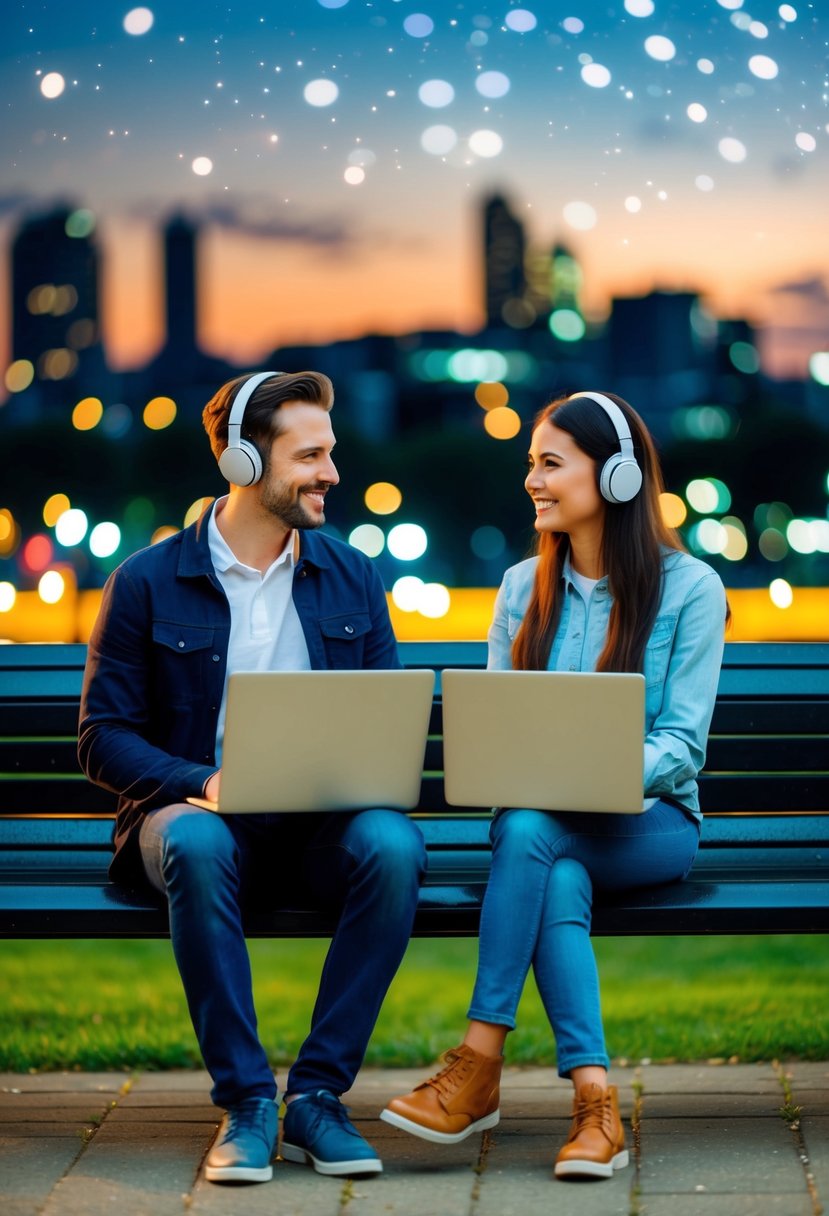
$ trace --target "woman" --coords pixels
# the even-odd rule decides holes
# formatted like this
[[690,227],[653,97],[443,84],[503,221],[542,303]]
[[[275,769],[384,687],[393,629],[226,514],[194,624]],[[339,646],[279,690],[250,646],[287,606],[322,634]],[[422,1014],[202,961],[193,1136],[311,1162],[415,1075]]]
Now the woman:
[[[380,1118],[427,1140],[449,1144],[497,1124],[502,1051],[531,964],[556,1039],[559,1075],[571,1078],[575,1089],[573,1125],[555,1164],[556,1177],[608,1177],[628,1163],[615,1086],[610,1086],[590,928],[593,891],[617,891],[684,878],[698,847],[700,816],[696,777],[702,765],[721,664],[727,607],[721,580],[708,565],[688,555],[661,519],[659,495],[664,487],[653,442],[637,413],[619,397],[589,392],[554,401],[534,421],[525,486],[535,506],[538,555],[507,570],[499,592],[489,636],[489,669],[642,671],[646,677],[645,812],[634,816],[498,809],[492,825],[492,868],[481,916],[478,971],[464,1043],[444,1055],[445,1067],[409,1094],[392,1100]],[[601,740],[596,740],[597,763],[601,763]]]

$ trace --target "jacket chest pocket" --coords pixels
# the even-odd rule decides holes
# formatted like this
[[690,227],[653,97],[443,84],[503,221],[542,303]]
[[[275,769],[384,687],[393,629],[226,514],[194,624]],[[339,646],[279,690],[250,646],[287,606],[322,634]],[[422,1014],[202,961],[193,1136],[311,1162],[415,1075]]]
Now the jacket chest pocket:
[[657,688],[663,685],[667,674],[676,624],[676,616],[662,616],[655,621],[651,634],[646,644],[644,662],[644,672],[647,688]]
[[219,669],[219,659],[215,655],[213,627],[154,620],[152,633],[153,647],[152,664],[158,690],[173,705],[184,705],[207,696],[209,680]]
[[320,619],[319,625],[321,630],[328,667],[332,669],[349,669],[361,667],[366,637],[371,628],[371,619],[368,611],[359,611],[354,613],[345,613]]

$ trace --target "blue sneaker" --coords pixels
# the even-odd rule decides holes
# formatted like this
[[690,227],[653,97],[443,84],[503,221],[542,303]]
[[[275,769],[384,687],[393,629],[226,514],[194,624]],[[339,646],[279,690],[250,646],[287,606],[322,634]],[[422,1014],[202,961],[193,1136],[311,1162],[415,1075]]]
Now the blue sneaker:
[[287,1105],[283,1123],[281,1157],[286,1161],[312,1165],[315,1171],[324,1175],[364,1175],[382,1172],[382,1164],[376,1153],[360,1135],[347,1117],[348,1110],[335,1095],[324,1089],[298,1097]]
[[273,1172],[271,1163],[275,1149],[278,1123],[276,1103],[270,1099],[251,1097],[228,1109],[219,1131],[219,1136],[208,1156],[205,1168],[205,1176],[209,1181],[219,1183],[252,1182],[265,1182],[271,1180]]

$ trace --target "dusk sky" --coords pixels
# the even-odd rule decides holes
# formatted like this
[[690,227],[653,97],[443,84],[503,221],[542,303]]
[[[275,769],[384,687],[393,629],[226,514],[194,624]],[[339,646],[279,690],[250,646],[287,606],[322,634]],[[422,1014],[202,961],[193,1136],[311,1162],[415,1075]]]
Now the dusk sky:
[[[104,255],[103,316],[108,356],[118,368],[140,365],[162,342],[159,226],[177,208],[202,223],[202,345],[236,362],[256,362],[281,344],[443,327],[472,331],[482,323],[480,207],[489,192],[504,192],[539,248],[558,241],[570,246],[584,269],[583,305],[598,319],[614,296],[663,288],[701,291],[717,316],[745,315],[761,328],[765,367],[776,374],[805,374],[809,353],[829,349],[829,58],[829,14],[816,3],[777,4],[766,0],[564,0],[553,2],[387,0],[280,0],[150,4],[141,10],[111,3],[8,0],[2,15],[0,246],[5,260],[16,223],[59,199],[93,210]],[[0,308],[0,364],[9,360],[7,287]]]

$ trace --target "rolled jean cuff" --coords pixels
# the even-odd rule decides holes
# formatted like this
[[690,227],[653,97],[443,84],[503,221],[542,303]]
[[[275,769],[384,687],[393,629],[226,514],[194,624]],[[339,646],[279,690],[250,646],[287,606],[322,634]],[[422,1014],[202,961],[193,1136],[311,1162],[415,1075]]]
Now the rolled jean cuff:
[[607,1054],[595,1053],[591,1055],[574,1056],[568,1059],[559,1059],[557,1064],[558,1076],[564,1079],[568,1079],[572,1070],[576,1068],[598,1066],[608,1071],[610,1067],[610,1060]]
[[468,1019],[506,1027],[510,1030],[514,1030],[516,1026],[516,1020],[500,1013],[492,1014],[478,1009],[473,1006],[468,1010],[467,1017]]

